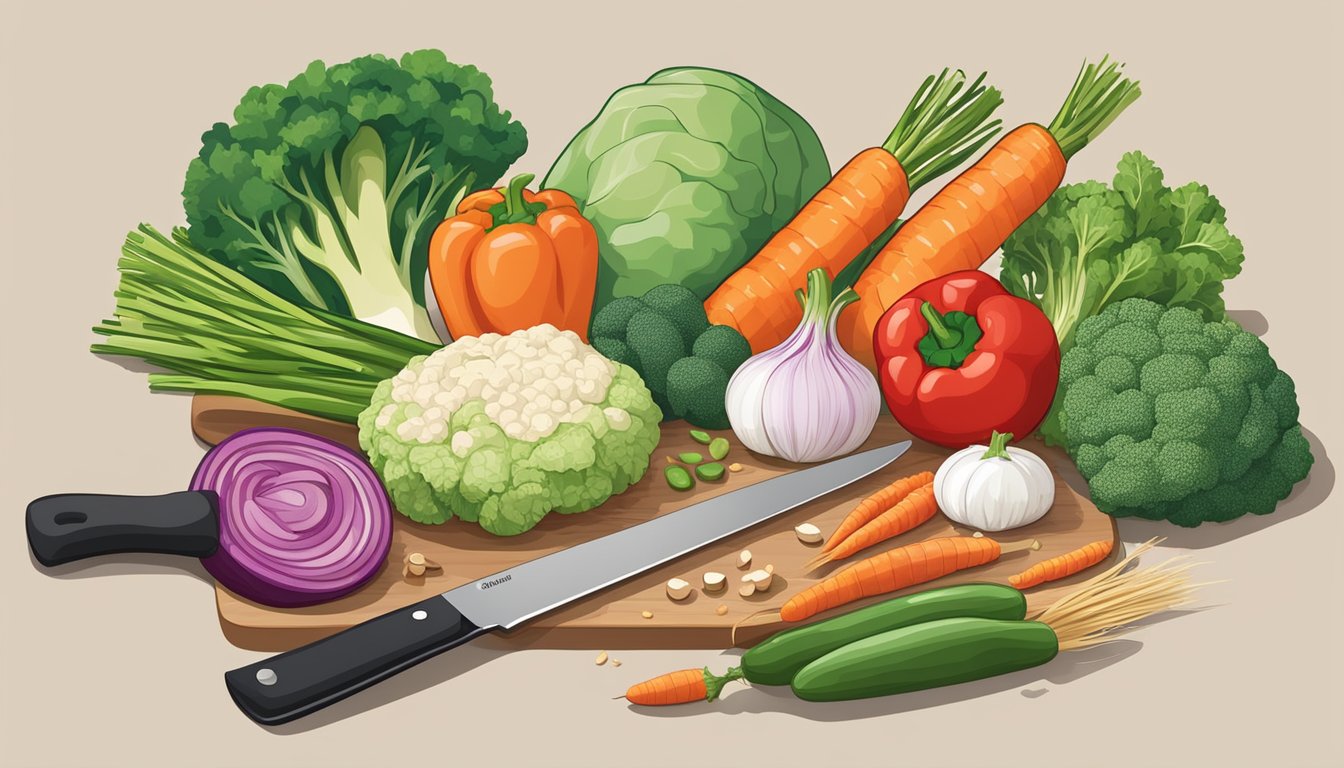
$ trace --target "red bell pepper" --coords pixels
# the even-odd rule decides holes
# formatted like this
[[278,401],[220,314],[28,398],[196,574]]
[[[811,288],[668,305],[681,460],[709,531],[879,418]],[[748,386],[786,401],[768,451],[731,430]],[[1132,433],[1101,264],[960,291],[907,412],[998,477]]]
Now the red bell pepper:
[[1060,349],[1050,320],[1034,304],[1010,294],[990,274],[966,269],[918,285],[886,311],[875,328],[874,347],[882,393],[893,416],[915,436],[953,449],[988,441],[993,431],[1025,436],[1041,423],[1052,403],[1059,380]]

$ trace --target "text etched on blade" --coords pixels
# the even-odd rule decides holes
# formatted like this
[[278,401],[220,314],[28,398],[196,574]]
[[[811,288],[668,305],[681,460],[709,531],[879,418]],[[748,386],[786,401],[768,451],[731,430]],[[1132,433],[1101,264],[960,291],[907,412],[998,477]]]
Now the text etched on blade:
[[478,584],[478,589],[485,590],[499,585],[511,580],[511,574],[506,574],[497,578],[480,582]]

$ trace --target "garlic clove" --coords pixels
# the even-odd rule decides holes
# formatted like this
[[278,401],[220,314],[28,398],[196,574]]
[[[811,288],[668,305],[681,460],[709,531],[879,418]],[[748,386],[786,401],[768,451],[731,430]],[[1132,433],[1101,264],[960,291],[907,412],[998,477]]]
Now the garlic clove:
[[794,528],[797,537],[800,541],[806,544],[820,543],[823,538],[821,531],[817,526],[811,523],[802,523]]
[[668,581],[666,585],[666,592],[668,597],[675,601],[685,600],[690,595],[692,587],[690,583],[680,578],[673,578]]
[[722,590],[726,587],[726,578],[724,574],[717,572],[711,571],[703,574],[702,580],[703,586],[706,592],[718,592]]

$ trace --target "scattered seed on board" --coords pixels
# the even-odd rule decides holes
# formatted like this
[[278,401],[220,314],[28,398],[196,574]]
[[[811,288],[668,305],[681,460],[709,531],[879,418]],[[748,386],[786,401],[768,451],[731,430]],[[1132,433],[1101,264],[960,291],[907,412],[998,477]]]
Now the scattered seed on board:
[[757,591],[754,582],[748,581],[740,586],[738,592],[741,597],[750,597]]
[[641,613],[643,618],[648,619],[653,618],[653,612],[646,610]]
[[728,606],[725,604],[720,604],[716,609],[716,614],[721,616],[728,614]]
[[739,463],[734,462],[728,465],[729,472],[738,472],[742,470],[743,466]]
[[607,652],[603,651],[597,655],[595,660],[595,664],[599,666],[604,665],[608,660],[608,656]]
[[611,664],[614,667],[620,667],[622,663],[620,660],[612,659]]

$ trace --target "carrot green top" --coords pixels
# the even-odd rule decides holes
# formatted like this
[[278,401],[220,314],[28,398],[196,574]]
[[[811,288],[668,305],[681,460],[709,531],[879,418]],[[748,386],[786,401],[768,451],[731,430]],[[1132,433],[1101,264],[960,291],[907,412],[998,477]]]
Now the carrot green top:
[[1121,63],[1110,61],[1107,55],[1097,65],[1085,62],[1059,112],[1048,127],[1066,160],[1098,136],[1125,108],[1140,96],[1139,82],[1120,77]]
[[967,78],[960,69],[951,74],[946,68],[940,75],[927,77],[906,108],[892,132],[882,146],[898,160],[906,174],[909,189],[913,191],[928,181],[949,171],[975,152],[999,131],[1000,120],[986,121],[1003,100],[1000,90],[981,84],[985,77],[983,73],[962,93]]

